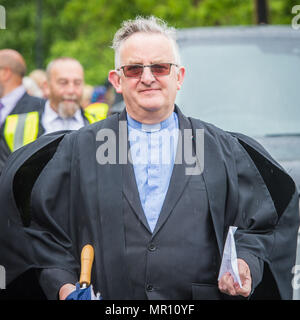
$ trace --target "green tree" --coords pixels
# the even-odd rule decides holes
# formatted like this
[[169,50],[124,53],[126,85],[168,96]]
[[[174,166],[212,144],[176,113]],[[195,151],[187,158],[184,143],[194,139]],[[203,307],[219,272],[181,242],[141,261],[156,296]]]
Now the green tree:
[[[37,67],[38,59],[38,52],[42,51],[43,63],[41,67],[45,67],[50,60],[59,56],[71,56],[78,59],[85,67],[86,82],[95,85],[102,83],[106,80],[109,69],[113,68],[113,51],[110,47],[113,36],[123,20],[132,19],[138,15],[146,16],[155,15],[166,20],[169,24],[179,28],[206,26],[239,25],[250,25],[255,23],[255,7],[254,0],[182,0],[178,1],[170,0],[67,0],[0,0],[0,4],[6,8],[7,16],[7,30],[0,30],[0,48],[13,48],[21,52],[26,59],[29,71]],[[269,0],[270,24],[290,24],[292,17],[291,10],[293,6],[297,4],[298,0]],[[39,2],[42,6],[42,21],[41,28],[39,28],[37,16]],[[42,35],[42,40],[38,49],[38,35]]]
[[109,69],[113,67],[113,52],[110,47],[113,36],[115,32],[123,20],[132,19],[138,15],[146,16],[151,15],[155,15],[163,19],[178,28],[211,25],[238,24],[251,24],[252,18],[252,1],[230,0],[219,1],[211,0],[204,0],[200,1],[190,0],[172,1],[174,0],[133,0],[129,1],[117,0],[87,0],[83,2],[82,0],[70,0],[60,15],[62,21],[72,29],[76,35],[71,41],[69,38],[57,41],[52,45],[49,58],[61,55],[70,55],[76,57],[81,61],[85,68],[87,82],[94,84],[104,82],[107,76]]
[[[22,53],[27,63],[27,66],[29,71],[37,67],[37,42],[38,34],[41,33],[42,37],[42,42],[41,44],[43,57],[47,57],[49,54],[50,48],[55,41],[61,37],[64,38],[67,30],[66,29],[62,32],[61,24],[59,19],[53,21],[53,17],[58,16],[63,9],[64,5],[64,1],[58,0],[45,0],[41,1],[43,11],[42,30],[38,29],[37,16],[38,0],[29,0],[25,1],[21,0],[0,0],[0,4],[4,6],[6,10],[6,30],[0,30],[0,48],[12,48]],[[45,67],[45,63],[41,67]]]

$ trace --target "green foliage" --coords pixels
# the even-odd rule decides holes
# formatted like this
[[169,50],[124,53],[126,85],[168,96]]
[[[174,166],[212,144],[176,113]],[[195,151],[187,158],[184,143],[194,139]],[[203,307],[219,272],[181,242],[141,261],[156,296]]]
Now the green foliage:
[[[99,84],[104,82],[110,69],[113,68],[113,51],[110,47],[113,36],[123,20],[132,19],[138,15],[146,16],[155,15],[166,20],[171,25],[180,28],[203,26],[234,25],[249,25],[255,23],[255,7],[254,0],[161,0],[64,0],[0,0],[0,4],[5,7],[7,15],[6,24],[8,29],[0,31],[0,48],[13,48],[21,52],[26,59],[29,71],[39,67],[45,68],[50,60],[59,56],[70,56],[76,58],[84,65],[86,82],[93,85]],[[269,0],[270,22],[274,24],[290,24],[292,19],[291,8],[297,4],[298,0]],[[38,3],[42,4],[42,21],[40,26],[37,18]],[[40,55],[43,63],[38,66]],[[42,39],[39,44],[38,37]]]
[[290,24],[293,16],[291,13],[292,7],[300,4],[299,0],[287,0],[283,1],[279,0],[272,0],[272,4],[270,7],[271,24]]

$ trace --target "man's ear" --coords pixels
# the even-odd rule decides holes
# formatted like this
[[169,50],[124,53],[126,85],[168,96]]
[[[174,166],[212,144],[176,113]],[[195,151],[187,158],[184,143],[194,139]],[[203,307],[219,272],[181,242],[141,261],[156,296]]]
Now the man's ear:
[[184,80],[185,72],[185,68],[182,66],[181,66],[178,71],[177,76],[177,90],[180,90]]
[[49,83],[48,85],[48,80],[44,81],[43,81],[41,88],[44,96],[46,98],[48,98],[50,94]]
[[117,93],[122,93],[121,78],[117,71],[115,70],[111,70],[109,73],[108,79],[115,89]]
[[0,70],[2,71],[1,73],[1,77],[3,81],[8,81],[11,77],[13,74],[12,70],[8,67],[4,67]]

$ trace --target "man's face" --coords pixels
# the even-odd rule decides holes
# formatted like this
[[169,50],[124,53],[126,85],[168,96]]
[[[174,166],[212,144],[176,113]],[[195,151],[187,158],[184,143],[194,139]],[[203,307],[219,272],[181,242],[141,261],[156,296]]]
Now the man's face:
[[57,61],[51,69],[50,74],[50,79],[48,80],[50,105],[61,117],[65,118],[72,117],[75,113],[80,107],[80,101],[83,93],[84,81],[84,77],[82,68],[77,62],[73,61]]
[[[110,80],[118,93],[122,93],[126,106],[127,112],[136,120],[146,123],[153,123],[164,120],[172,113],[177,92],[180,88],[184,77],[184,68],[172,66],[169,75],[161,76],[154,76],[151,72],[150,68],[144,68],[141,78],[127,78],[121,70],[119,76],[116,71],[111,71],[110,76]],[[120,54],[121,66],[133,64],[137,64],[148,65],[158,63],[176,63],[173,48],[171,41],[164,36],[159,34],[136,33],[129,37],[123,44],[120,50]]]

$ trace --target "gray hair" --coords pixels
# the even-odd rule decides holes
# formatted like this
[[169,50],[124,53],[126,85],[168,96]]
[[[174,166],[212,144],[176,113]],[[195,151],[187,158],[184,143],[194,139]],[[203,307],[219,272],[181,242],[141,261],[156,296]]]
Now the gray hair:
[[70,57],[59,57],[49,62],[46,69],[46,74],[48,81],[50,80],[51,76],[51,71],[54,65],[58,62],[68,61],[72,61],[76,63],[81,66],[82,69],[84,70],[82,65],[81,64],[77,59]]
[[120,29],[116,33],[114,37],[112,47],[115,52],[115,68],[119,68],[121,63],[120,58],[120,49],[125,40],[135,33],[155,33],[163,35],[171,41],[173,47],[175,62],[176,64],[180,65],[180,58],[178,46],[176,40],[176,29],[173,27],[169,27],[166,22],[161,19],[154,16],[146,17],[137,16],[134,20],[128,20],[123,22]]

